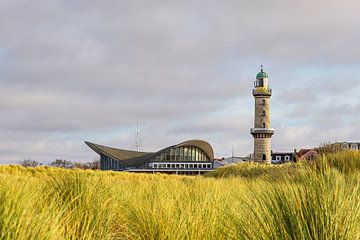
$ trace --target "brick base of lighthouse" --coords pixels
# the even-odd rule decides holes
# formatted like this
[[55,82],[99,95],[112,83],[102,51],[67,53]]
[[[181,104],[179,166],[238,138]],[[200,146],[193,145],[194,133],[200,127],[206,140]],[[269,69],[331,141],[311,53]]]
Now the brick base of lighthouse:
[[269,164],[271,164],[271,138],[254,138],[254,154],[253,159],[254,161]]

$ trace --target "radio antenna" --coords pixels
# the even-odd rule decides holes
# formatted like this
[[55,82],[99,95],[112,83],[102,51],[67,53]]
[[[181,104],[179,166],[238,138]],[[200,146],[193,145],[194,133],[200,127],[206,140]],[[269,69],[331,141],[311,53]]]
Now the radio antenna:
[[135,143],[135,151],[140,152],[141,150],[141,143],[140,139],[141,135],[140,136],[139,121],[139,117],[137,120],[136,138]]

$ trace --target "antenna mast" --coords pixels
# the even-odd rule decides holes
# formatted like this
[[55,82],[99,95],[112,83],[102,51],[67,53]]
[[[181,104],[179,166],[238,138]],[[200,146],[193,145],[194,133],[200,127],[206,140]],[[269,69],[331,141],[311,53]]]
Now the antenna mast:
[[139,123],[139,119],[137,119],[137,123],[136,138],[135,149],[137,152],[141,151],[141,147],[140,136]]

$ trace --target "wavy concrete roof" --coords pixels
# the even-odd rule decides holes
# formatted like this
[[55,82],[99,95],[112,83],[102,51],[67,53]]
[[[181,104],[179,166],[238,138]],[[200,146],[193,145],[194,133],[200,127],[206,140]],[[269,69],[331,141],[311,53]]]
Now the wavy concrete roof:
[[214,153],[212,148],[210,144],[205,141],[201,140],[189,140],[173,146],[167,147],[157,152],[138,152],[115,148],[105,146],[89,142],[85,142],[89,147],[97,153],[100,154],[106,155],[114,159],[121,161],[124,165],[129,166],[139,166],[150,160],[157,155],[161,154],[161,153],[166,151],[171,148],[174,148],[184,146],[194,146],[199,148],[203,150],[212,162],[214,158]]

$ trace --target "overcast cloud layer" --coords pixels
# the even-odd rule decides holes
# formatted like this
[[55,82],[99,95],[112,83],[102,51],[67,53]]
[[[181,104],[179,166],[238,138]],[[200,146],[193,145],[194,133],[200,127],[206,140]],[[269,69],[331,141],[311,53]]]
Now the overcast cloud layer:
[[248,130],[253,124],[254,99],[251,94],[254,79],[260,64],[264,64],[273,89],[272,106],[272,125],[276,130],[273,140],[273,151],[291,151],[295,148],[316,146],[325,141],[360,141],[359,123],[360,115],[360,74],[360,29],[359,0],[331,1],[327,0],[221,1],[117,1],[73,1],[1,0],[0,9],[0,163],[13,163],[26,158],[47,162],[58,158],[82,161],[92,161],[98,156],[84,144],[84,140],[127,149],[134,149],[136,122],[140,119],[142,149],[151,152],[193,138],[206,140],[212,143],[217,157],[230,156],[232,146],[236,155],[246,155],[252,151],[253,140]]

